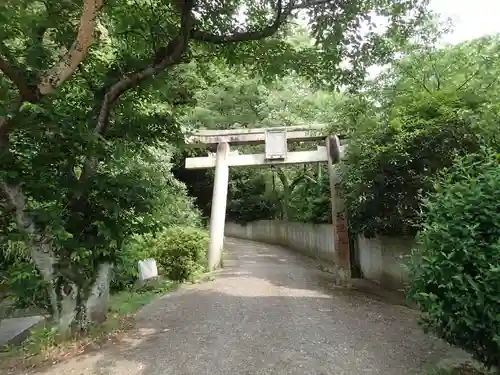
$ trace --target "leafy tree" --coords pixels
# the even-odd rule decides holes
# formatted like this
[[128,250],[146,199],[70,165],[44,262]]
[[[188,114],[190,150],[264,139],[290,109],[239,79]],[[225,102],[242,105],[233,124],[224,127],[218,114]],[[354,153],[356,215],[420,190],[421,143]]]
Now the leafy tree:
[[456,46],[450,46],[424,54],[420,49],[404,58],[376,81],[373,91],[365,93],[361,103],[371,103],[370,118],[360,116],[358,130],[353,132],[349,145],[348,157],[344,165],[344,184],[351,229],[360,234],[413,235],[418,231],[421,220],[420,216],[421,198],[432,190],[434,176],[443,169],[451,166],[457,156],[477,152],[483,143],[499,144],[496,138],[498,95],[500,86],[496,82],[496,59],[498,44],[495,38],[481,39]]
[[[126,240],[133,235],[154,231],[159,223],[149,219],[161,187],[147,180],[142,169],[127,163],[131,156],[146,157],[150,151],[147,146],[159,147],[161,142],[175,143],[183,134],[178,120],[185,106],[191,104],[191,89],[198,84],[192,80],[193,64],[226,63],[247,66],[270,76],[294,70],[314,76],[316,82],[334,86],[342,82],[360,82],[367,64],[388,58],[401,39],[406,37],[420,19],[423,1],[409,0],[361,0],[340,5],[330,1],[229,2],[222,5],[187,1],[160,2],[153,0],[126,2],[91,0],[77,2],[6,0],[0,6],[0,57],[2,114],[0,120],[0,189],[2,197],[2,216],[10,213],[19,233],[23,235],[33,261],[49,289],[51,310],[61,329],[69,328],[86,329],[91,322],[105,317],[111,270]],[[286,41],[283,25],[300,10],[309,12],[311,29],[317,44],[300,48]],[[360,39],[361,24],[372,14],[382,14],[391,21],[384,33],[370,32]],[[350,60],[353,69],[340,70],[337,63],[345,58]],[[246,17],[236,17],[244,7]]]
[[300,76],[293,74],[270,82],[261,76],[254,76],[245,68],[236,69],[226,65],[211,65],[212,72],[204,74],[212,76],[202,88],[195,93],[194,98],[196,105],[188,110],[184,116],[178,120],[188,127],[192,128],[201,127],[211,129],[221,129],[253,127],[293,126],[307,124],[313,122],[329,123],[334,121],[338,102],[338,95],[327,91],[314,89],[309,81]]
[[300,180],[297,180],[296,187],[290,199],[289,216],[290,220],[295,221],[320,224],[321,223],[332,223],[331,196],[328,170],[326,165],[310,167],[308,171],[300,176]]
[[247,168],[243,168],[235,171],[229,183],[228,202],[226,215],[228,219],[237,222],[243,223],[257,220],[273,218],[279,209],[272,193],[269,173],[255,173],[255,169]]

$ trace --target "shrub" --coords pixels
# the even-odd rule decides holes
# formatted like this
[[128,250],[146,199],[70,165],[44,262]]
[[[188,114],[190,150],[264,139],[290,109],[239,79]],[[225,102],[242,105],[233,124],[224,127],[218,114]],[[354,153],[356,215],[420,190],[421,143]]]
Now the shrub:
[[23,309],[40,308],[46,310],[50,308],[50,303],[47,286],[37,269],[31,262],[21,259],[9,265],[9,270],[4,271],[0,277],[1,284],[4,284],[9,296],[13,301],[13,307],[17,309]]
[[138,261],[150,258],[155,256],[155,245],[152,234],[138,236],[140,235],[135,236],[127,242],[123,248],[119,253],[114,268],[113,277],[111,283],[111,290],[115,292],[121,291],[133,287],[139,276]]
[[424,201],[423,225],[418,237],[420,248],[413,253],[410,268],[409,297],[416,302],[425,315],[422,321],[426,330],[433,332],[451,344],[459,346],[472,354],[487,366],[500,365],[500,165],[500,155],[490,150],[460,159],[440,180],[434,193]]
[[0,245],[0,283],[5,289],[9,297],[13,302],[13,307],[17,309],[35,308],[48,309],[50,303],[46,285],[43,281],[41,275],[31,261],[29,250],[23,242],[18,240],[9,240],[4,238]]
[[[148,212],[139,217],[135,221],[141,224],[141,232],[131,231],[124,245],[114,253],[117,257],[115,261],[114,274],[111,285],[113,291],[120,291],[134,286],[139,276],[138,265],[139,260],[155,257],[155,248],[156,244],[153,238],[158,228],[170,227],[175,224],[182,225],[201,226],[200,212],[196,209],[193,199],[188,196],[186,186],[174,178],[171,169],[172,148],[166,145],[165,147],[155,148],[149,148],[147,152],[141,153],[127,161],[122,168],[140,171],[141,177],[139,186],[146,186],[155,187],[154,196],[154,201]],[[150,232],[143,232],[144,227]]]
[[205,262],[208,244],[208,236],[206,231],[197,228],[181,227],[173,227],[167,229],[158,235],[155,241],[156,259],[168,278],[175,281],[183,281],[187,280],[195,273],[202,270]]

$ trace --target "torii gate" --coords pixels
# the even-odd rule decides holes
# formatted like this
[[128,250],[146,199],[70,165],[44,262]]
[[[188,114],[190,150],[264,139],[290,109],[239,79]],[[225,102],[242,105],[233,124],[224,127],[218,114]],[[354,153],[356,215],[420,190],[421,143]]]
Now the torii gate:
[[[246,166],[281,165],[327,162],[330,178],[332,216],[335,245],[335,258],[337,274],[337,283],[345,285],[349,282],[351,273],[349,240],[347,230],[344,201],[339,194],[338,185],[339,181],[335,172],[334,164],[338,163],[343,156],[345,146],[341,146],[339,138],[335,136],[324,137],[324,125],[314,125],[305,127],[263,128],[219,130],[199,130],[185,140],[190,147],[206,145],[217,145],[217,152],[206,157],[185,158],[185,167],[189,169],[198,169],[215,168],[215,175],[210,223],[210,239],[208,253],[208,261],[209,271],[220,266],[223,245],[229,174],[229,167]],[[318,146],[317,150],[293,152],[287,152],[288,143],[313,140],[325,140],[326,146]],[[265,144],[265,153],[241,155],[237,152],[230,152],[229,144],[237,145],[252,144]]]

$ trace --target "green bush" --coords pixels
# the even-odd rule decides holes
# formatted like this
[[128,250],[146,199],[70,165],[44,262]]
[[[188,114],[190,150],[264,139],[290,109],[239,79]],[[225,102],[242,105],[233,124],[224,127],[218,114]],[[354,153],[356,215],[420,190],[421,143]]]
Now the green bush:
[[183,183],[175,179],[171,171],[171,159],[173,151],[171,147],[162,147],[160,148],[150,148],[148,152],[140,154],[128,161],[124,167],[141,171],[141,185],[150,186],[157,188],[154,194],[155,198],[150,211],[141,217],[137,217],[136,221],[153,232],[145,234],[141,229],[141,236],[137,233],[128,238],[123,247],[116,251],[116,256],[114,268],[114,275],[110,288],[115,292],[134,287],[139,276],[138,261],[155,257],[155,250],[156,244],[154,237],[158,229],[175,225],[201,226],[201,217],[192,198],[188,196],[187,189]]
[[46,285],[37,269],[31,262],[29,251],[24,242],[17,240],[10,240],[3,238],[0,244],[0,282],[7,294],[13,301],[13,307],[18,309],[35,308],[48,309],[50,303]]
[[25,260],[21,259],[9,265],[9,270],[4,271],[0,276],[1,282],[5,287],[9,296],[13,301],[13,307],[17,309],[38,308],[46,310],[50,309],[50,302],[47,285],[42,279],[41,275],[33,264]]
[[167,229],[159,234],[155,239],[156,260],[170,280],[179,281],[183,281],[187,280],[197,272],[203,269],[205,262],[208,245],[208,235],[206,231],[197,228],[181,227],[173,227]]
[[139,275],[138,265],[138,261],[154,257],[155,255],[155,245],[152,234],[147,235],[138,235],[129,240],[118,254],[116,263],[114,269],[113,276],[110,287],[113,292],[118,292],[133,287],[138,279]]
[[460,159],[452,168],[447,171],[436,185],[434,193],[425,200],[424,205],[423,226],[418,236],[420,247],[413,253],[410,268],[409,297],[416,302],[424,314],[422,321],[426,329],[436,334],[451,344],[463,348],[487,366],[500,366],[500,154],[490,150]]

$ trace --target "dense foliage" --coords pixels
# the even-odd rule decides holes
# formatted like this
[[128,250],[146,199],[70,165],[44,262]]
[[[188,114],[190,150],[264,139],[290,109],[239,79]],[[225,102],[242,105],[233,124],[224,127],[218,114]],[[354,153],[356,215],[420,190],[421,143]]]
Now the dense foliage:
[[175,281],[184,281],[189,279],[198,272],[203,270],[206,262],[208,243],[208,233],[204,230],[196,228],[171,227],[160,233],[153,243],[155,251],[155,257],[168,278]]
[[424,205],[424,220],[418,237],[420,245],[419,250],[414,253],[411,271],[409,296],[417,302],[424,315],[423,322],[426,328],[451,344],[456,345],[470,352],[482,362],[488,365],[499,365],[500,342],[499,338],[500,320],[498,313],[500,308],[500,155],[497,150],[490,149],[463,157],[440,179],[436,186],[435,192],[426,199]]
[[[77,2],[6,0],[0,6],[0,277],[18,307],[40,307],[49,310],[61,329],[85,329],[97,318],[93,311],[105,311],[108,292],[133,287],[138,277],[137,260],[156,257],[166,277],[183,282],[204,267],[207,239],[201,220],[210,210],[213,171],[185,171],[182,166],[185,155],[203,155],[207,150],[184,150],[181,146],[185,133],[198,128],[266,127],[327,123],[329,131],[349,138],[348,156],[341,166],[351,234],[419,235],[420,246],[414,257],[410,293],[425,313],[425,326],[450,342],[466,349],[487,364],[498,364],[498,274],[500,247],[499,188],[500,38],[495,36],[437,48],[435,43],[440,31],[425,11],[427,0],[361,0],[342,2],[325,0],[229,1],[223,3],[145,0],[125,1],[81,0]],[[237,169],[231,172],[227,218],[239,222],[274,219],[323,223],[331,221],[329,178],[325,165],[310,165],[285,168]],[[369,65],[392,63],[370,82],[364,80]],[[316,149],[318,142],[290,145],[290,150]],[[307,28],[294,23],[300,14],[307,14]],[[246,153],[263,151],[256,145],[239,149]],[[382,19],[387,28],[375,29],[374,19]],[[435,178],[444,172],[436,188]]]
[[6,288],[8,298],[12,301],[12,307],[16,309],[41,309],[41,311],[48,311],[50,308],[50,298],[48,292],[48,287],[43,280],[39,272],[36,268],[29,260],[20,259],[10,263],[8,271],[2,272],[0,281]]
[[398,103],[392,105],[384,121],[376,126],[363,129],[356,133],[349,145],[349,156],[344,165],[345,176],[344,184],[346,203],[349,208],[350,226],[353,231],[367,235],[382,234],[397,236],[402,235],[414,235],[420,226],[420,214],[421,198],[433,189],[433,179],[438,172],[451,165],[457,156],[478,151],[482,143],[489,139],[491,128],[476,120],[483,106],[489,104],[488,98],[482,98],[469,92],[441,91],[431,95],[426,93],[413,95],[406,101],[399,99]]
[[481,144],[488,143],[499,145],[497,137],[500,84],[496,76],[500,70],[498,57],[500,46],[498,36],[465,42],[455,46],[448,46],[438,49],[431,46],[415,47],[412,52],[393,65],[388,71],[380,75],[360,98],[361,107],[357,119],[357,127],[351,137],[348,158],[344,164],[344,186],[350,218],[350,227],[355,233],[397,235],[414,235],[420,226],[421,198],[432,190],[432,181],[438,172],[452,165],[455,157],[479,150]]
[[137,235],[128,240],[119,253],[115,262],[110,288],[114,292],[130,289],[137,285],[139,278],[139,273],[138,262],[147,259],[154,258],[155,249],[154,246],[154,237],[150,234],[143,235]]
[[[170,169],[169,155],[163,151],[158,149],[148,154],[148,158],[129,157],[127,167],[140,168],[142,175],[141,180],[142,184],[152,183],[158,187],[154,207],[146,219],[150,220],[155,223],[155,227],[166,228],[175,225],[197,227],[201,225],[201,218],[191,199],[187,195],[185,186],[173,178]],[[10,240],[0,246],[4,246],[0,253],[3,257],[1,264],[0,283],[6,286],[15,308],[39,308],[46,309],[50,308],[45,282],[41,278],[39,272],[30,260],[29,252],[25,245],[22,241]],[[154,256],[155,250],[152,233],[147,233],[143,235],[134,235],[125,242],[120,252],[117,253],[111,283],[111,291],[120,291],[134,286],[138,279],[138,270],[137,261]]]

